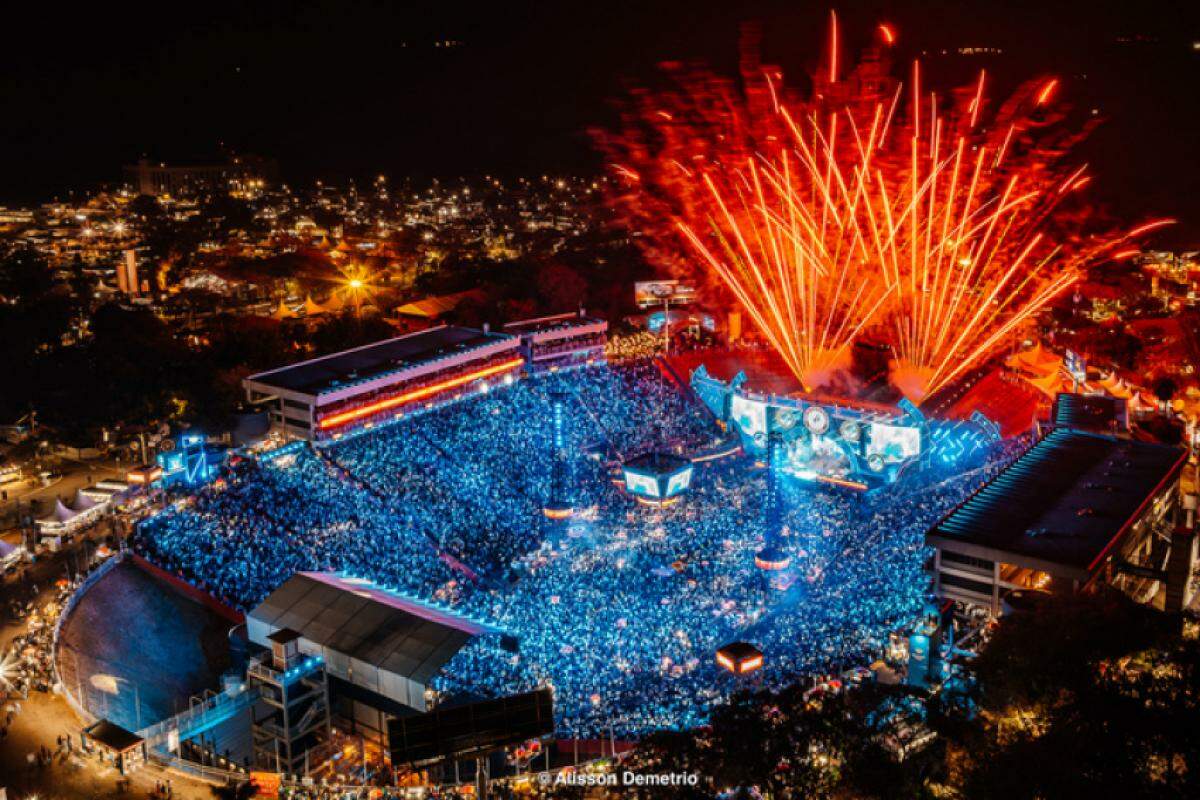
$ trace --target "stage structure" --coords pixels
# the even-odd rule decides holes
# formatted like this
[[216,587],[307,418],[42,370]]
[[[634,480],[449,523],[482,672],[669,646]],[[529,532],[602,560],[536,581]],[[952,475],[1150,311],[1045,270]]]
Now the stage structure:
[[625,489],[641,503],[660,506],[672,504],[690,488],[693,472],[693,465],[689,459],[668,453],[651,452],[626,461],[622,467]]
[[156,457],[157,466],[159,471],[155,479],[164,487],[170,487],[176,485],[196,486],[207,482],[216,476],[219,469],[220,456],[207,447],[207,438],[202,434],[188,433],[180,435],[177,439],[164,442],[164,449]]
[[766,462],[772,436],[778,436],[775,466],[783,475],[858,490],[870,490],[893,484],[907,473],[933,467],[963,467],[982,458],[990,444],[1000,438],[997,426],[978,413],[968,420],[943,421],[927,419],[914,404],[902,399],[895,407],[854,400],[813,395],[771,395],[750,390],[745,372],[740,372],[728,382],[712,377],[702,365],[691,374],[691,386],[705,405],[737,433],[746,452]]
[[736,675],[743,675],[755,671],[763,666],[764,658],[762,651],[752,644],[742,641],[737,641],[725,645],[719,649],[716,654],[717,664],[724,669]]

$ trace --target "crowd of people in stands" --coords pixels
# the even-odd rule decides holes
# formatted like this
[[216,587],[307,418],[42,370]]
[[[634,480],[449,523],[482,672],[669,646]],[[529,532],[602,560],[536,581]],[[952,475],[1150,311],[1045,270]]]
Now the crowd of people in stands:
[[[922,535],[928,526],[1010,458],[1014,443],[997,449],[982,468],[908,487],[900,494],[840,495],[801,484],[786,484],[783,541],[792,563],[785,588],[770,585],[753,560],[763,541],[765,474],[738,458],[698,466],[691,491],[675,506],[659,509],[636,504],[614,481],[621,460],[653,449],[687,453],[710,447],[725,435],[704,409],[651,360],[532,377],[323,446],[244,462],[213,484],[140,525],[133,546],[149,558],[243,611],[251,609],[297,570],[338,570],[411,595],[444,603],[515,636],[518,648],[492,634],[474,639],[445,666],[434,687],[447,694],[495,695],[551,684],[562,734],[590,738],[697,724],[740,683],[713,662],[716,649],[733,640],[753,641],[767,656],[759,684],[783,684],[803,674],[852,665],[883,647],[887,632],[919,611],[925,599]],[[543,516],[557,473],[566,477],[576,515],[564,524]],[[565,447],[554,447],[554,405],[563,407]]]

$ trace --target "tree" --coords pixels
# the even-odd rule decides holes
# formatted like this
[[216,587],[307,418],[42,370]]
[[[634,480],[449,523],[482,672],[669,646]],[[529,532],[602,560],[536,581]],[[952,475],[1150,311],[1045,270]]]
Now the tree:
[[981,736],[972,743],[963,795],[974,798],[1027,797],[1195,797],[1200,759],[1200,734],[1183,721],[1200,714],[1200,657],[1197,642],[1178,637],[1178,621],[1139,606],[1118,593],[1049,599],[1033,610],[1004,618],[977,661],[977,673],[982,689]]
[[318,354],[335,352],[359,346],[393,336],[394,332],[388,324],[377,317],[365,316],[360,319],[352,312],[345,312],[330,317],[315,329],[309,337],[309,342]]
[[1014,614],[1002,619],[987,646],[975,661],[974,668],[982,690],[982,706],[989,711],[1002,715],[1013,708],[1032,709],[1054,703],[1066,692],[1075,692],[1088,685],[1100,663],[1142,650],[1170,635],[1169,621],[1116,592],[1097,595],[1078,595],[1048,597],[1027,613]]
[[130,214],[135,217],[144,222],[155,221],[159,220],[164,216],[162,207],[155,196],[140,194],[131,201],[129,207]]
[[552,263],[540,268],[537,274],[537,291],[548,311],[559,313],[573,310],[586,299],[587,283],[575,270],[562,264]]

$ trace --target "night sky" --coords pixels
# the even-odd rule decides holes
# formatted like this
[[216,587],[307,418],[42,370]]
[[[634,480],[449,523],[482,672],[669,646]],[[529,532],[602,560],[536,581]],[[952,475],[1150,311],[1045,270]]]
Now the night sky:
[[[4,47],[0,47],[3,151],[0,203],[39,201],[120,178],[120,166],[144,154],[166,161],[213,158],[224,145],[277,158],[284,178],[294,182],[387,174],[394,178],[594,170],[598,164],[585,130],[611,118],[613,103],[629,85],[651,81],[659,61],[697,60],[731,73],[736,65],[739,25],[748,20],[763,24],[765,59],[798,76],[818,58],[829,2],[573,2],[545,3],[220,1],[204,3],[97,3],[78,10],[59,4],[34,4],[6,13]],[[1052,74],[1063,78],[1061,97],[1081,107],[1099,107],[1106,123],[1084,147],[1097,175],[1096,196],[1119,215],[1178,214],[1186,223],[1165,244],[1200,247],[1200,49],[1200,3],[1090,2],[908,2],[837,3],[848,48],[855,49],[885,20],[899,30],[901,59],[930,50],[928,75],[963,80],[982,67],[1012,81]],[[1006,51],[999,57],[940,56],[941,49],[968,45],[996,46]]]

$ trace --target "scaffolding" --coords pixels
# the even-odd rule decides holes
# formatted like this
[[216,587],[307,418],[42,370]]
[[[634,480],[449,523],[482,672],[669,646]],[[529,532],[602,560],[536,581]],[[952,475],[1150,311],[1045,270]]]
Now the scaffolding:
[[322,656],[301,653],[298,646],[300,634],[290,629],[282,629],[269,636],[273,649],[268,659],[253,659],[246,670],[249,686],[258,692],[260,700],[251,713],[254,762],[259,767],[290,775],[306,775],[318,765],[309,763],[309,752],[322,742],[328,740],[331,726],[328,680]]

